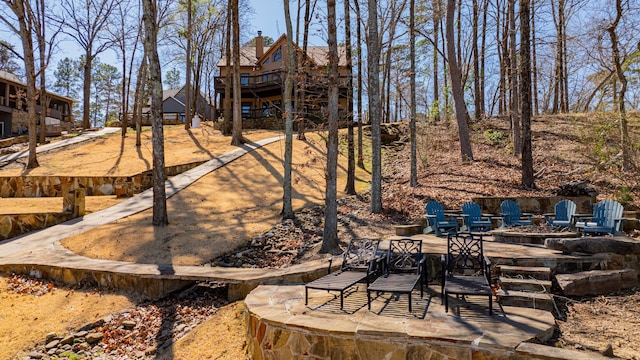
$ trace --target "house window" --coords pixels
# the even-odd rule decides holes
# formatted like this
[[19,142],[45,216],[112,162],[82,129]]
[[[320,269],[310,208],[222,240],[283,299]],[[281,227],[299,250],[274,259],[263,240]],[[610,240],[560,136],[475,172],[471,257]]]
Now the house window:
[[270,72],[267,71],[263,72],[262,79],[263,82],[268,82],[269,80],[269,73]]
[[250,118],[251,116],[251,104],[249,103],[242,103],[241,110],[242,108],[242,117],[243,119]]
[[274,52],[273,57],[273,61],[276,62],[280,61],[282,57],[282,48],[279,48]]
[[251,76],[247,73],[241,73],[240,83],[244,86],[245,85],[249,85],[249,76]]
[[270,63],[270,58],[266,58],[264,62],[263,61],[263,65],[266,65]]

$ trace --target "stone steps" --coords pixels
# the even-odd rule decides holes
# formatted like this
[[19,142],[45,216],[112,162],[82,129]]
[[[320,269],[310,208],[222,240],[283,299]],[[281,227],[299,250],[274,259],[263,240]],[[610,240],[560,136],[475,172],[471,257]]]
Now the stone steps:
[[524,267],[520,266],[500,265],[499,268],[500,274],[503,276],[513,278],[518,278],[534,279],[550,281],[551,279],[551,269],[548,267]]
[[540,292],[548,292],[551,290],[552,282],[549,280],[544,280],[525,278],[516,278],[500,276],[498,280],[501,288],[506,290],[517,291]]
[[555,308],[553,297],[551,294],[543,293],[500,289],[496,293],[499,303],[503,306],[513,306],[531,308],[544,310],[553,312]]
[[527,267],[521,266],[499,265],[499,271],[500,275],[498,281],[500,288],[495,294],[500,304],[504,306],[513,306],[539,309],[553,312],[555,307],[553,297],[550,293],[552,285],[551,277],[552,273],[550,267]]

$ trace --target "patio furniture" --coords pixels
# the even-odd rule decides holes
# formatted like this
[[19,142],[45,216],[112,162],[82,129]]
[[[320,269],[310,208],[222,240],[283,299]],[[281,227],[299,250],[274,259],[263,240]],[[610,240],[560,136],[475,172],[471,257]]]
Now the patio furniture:
[[555,206],[555,212],[551,213],[543,214],[545,217],[545,221],[548,226],[567,227],[573,227],[573,218],[575,214],[576,210],[576,205],[573,201],[565,199],[559,202]]
[[308,293],[309,289],[313,289],[340,292],[340,309],[343,310],[344,298],[344,291],[354,285],[361,282],[365,281],[367,285],[377,269],[376,262],[379,243],[379,239],[357,238],[351,240],[346,251],[342,254],[343,261],[339,270],[331,274],[331,267],[333,256],[329,261],[329,265],[328,274],[305,285],[305,305],[308,305]]
[[391,240],[387,251],[384,275],[377,278],[374,282],[369,285],[367,289],[368,309],[371,310],[371,292],[382,293],[391,293],[395,296],[397,301],[400,294],[408,294],[408,308],[410,313],[412,310],[412,293],[416,285],[420,284],[420,296],[423,297],[423,287],[426,276],[426,254],[422,255],[422,241],[405,238],[401,239]]
[[484,232],[492,230],[492,215],[482,214],[480,206],[474,202],[467,202],[462,205],[462,214],[464,225],[463,231],[475,232],[477,231]]
[[446,312],[448,312],[449,304],[449,296],[453,295],[464,300],[466,296],[486,296],[489,300],[489,315],[493,314],[493,295],[491,287],[491,272],[490,268],[491,264],[488,258],[484,257],[483,252],[483,241],[482,234],[461,233],[459,234],[449,234],[447,240],[447,254],[441,256],[442,275],[441,290],[441,295],[444,302]]
[[515,201],[511,200],[504,200],[500,206],[501,210],[502,222],[502,227],[522,226],[531,225],[532,223],[532,213],[521,213],[520,207]]
[[432,231],[434,231],[436,236],[449,233],[450,231],[457,232],[458,230],[458,225],[456,217],[448,214],[445,214],[443,205],[436,201],[430,201],[425,205],[426,212],[426,216],[428,221],[429,227],[425,233]]
[[623,207],[619,202],[611,200],[604,200],[595,204],[592,216],[584,215],[575,215],[576,219],[576,228],[584,234],[609,234],[614,235],[618,232],[624,219],[622,217],[623,211]]

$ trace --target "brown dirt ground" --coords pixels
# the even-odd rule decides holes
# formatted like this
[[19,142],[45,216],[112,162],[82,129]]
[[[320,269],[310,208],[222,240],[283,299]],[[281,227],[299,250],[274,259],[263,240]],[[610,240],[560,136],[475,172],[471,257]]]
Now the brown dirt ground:
[[[464,164],[460,159],[455,126],[430,125],[420,137],[418,151],[420,188],[408,187],[408,146],[387,150],[385,155],[384,188],[384,205],[387,210],[405,214],[407,219],[422,216],[424,203],[429,199],[437,199],[450,208],[456,208],[473,196],[507,195],[534,196],[551,195],[558,185],[569,180],[586,180],[600,191],[600,198],[618,198],[621,187],[626,186],[632,198],[624,208],[639,209],[638,176],[628,176],[619,172],[614,126],[607,125],[614,120],[608,115],[592,118],[574,116],[542,118],[534,124],[534,156],[537,190],[527,190],[520,187],[520,171],[517,158],[511,155],[508,145],[489,139],[485,130],[509,131],[504,120],[474,124],[473,142],[476,162]],[[202,264],[215,255],[234,248],[252,236],[265,231],[279,222],[281,192],[279,181],[282,147],[275,143],[207,176],[168,201],[171,225],[157,234],[150,225],[150,212],[144,212],[65,241],[65,245],[84,255],[130,261],[182,264]],[[621,302],[607,301],[614,308],[601,317],[593,317],[594,309],[603,301],[596,299],[584,299],[585,307],[571,305],[567,322],[559,321],[562,334],[558,346],[602,350],[602,344],[612,343],[616,355],[631,359],[640,358],[637,348],[629,345],[640,343],[640,337],[635,330],[623,331],[623,341],[612,339],[608,330],[623,324],[636,324],[629,321],[629,313],[637,315],[640,304],[635,290],[620,299],[628,311],[621,311]],[[215,344],[209,335],[227,329],[237,340],[243,337],[241,310],[231,306],[223,319],[216,315],[174,345],[173,358],[218,358],[209,354],[215,350],[220,358],[236,359],[246,357],[243,344],[236,341]],[[295,203],[296,208],[323,202],[323,168],[322,141],[316,138],[308,143],[295,142],[296,149],[294,187],[300,194]],[[101,139],[108,146],[84,149],[85,145],[75,147],[79,153],[122,154],[89,163],[104,171],[124,171],[127,155],[133,155],[138,170],[146,168],[135,148],[124,145],[125,151],[120,151],[120,137],[115,136],[116,141]],[[196,136],[200,147],[192,137],[182,143],[184,157],[194,153],[204,157],[225,152],[215,145],[226,146],[229,139],[219,136],[215,131],[203,130],[202,138]],[[79,163],[75,159],[72,166],[66,165],[70,155],[59,149],[50,161],[58,164],[56,170],[36,169],[45,173],[72,173]],[[264,133],[247,133],[248,139],[255,140],[272,135]],[[178,127],[164,132],[177,138],[185,131]],[[633,131],[633,143],[638,143],[638,132]],[[343,188],[344,176],[339,179],[338,190]],[[43,165],[47,163],[44,155],[38,158]],[[369,174],[363,173],[358,178],[367,179]],[[63,160],[52,160],[59,155]]]

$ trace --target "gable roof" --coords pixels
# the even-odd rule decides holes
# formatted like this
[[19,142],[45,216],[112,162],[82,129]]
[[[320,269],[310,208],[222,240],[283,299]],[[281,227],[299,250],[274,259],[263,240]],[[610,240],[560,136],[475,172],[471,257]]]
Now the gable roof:
[[[0,70],[0,81],[3,81],[15,84],[15,85],[19,85],[26,88],[27,85],[23,82],[15,75],[6,71]],[[76,102],[76,100],[72,98],[47,91],[45,93],[56,98],[65,100],[69,102]],[[39,87],[37,90],[39,93]]]
[[[263,56],[260,59],[256,58],[256,46],[242,46],[240,49],[240,66],[250,67],[260,63],[265,59],[271,56],[276,49],[281,46],[285,46],[286,34],[282,34],[271,46],[264,46]],[[322,66],[328,65],[328,46],[307,46],[307,55],[312,60],[315,65]],[[347,66],[346,55],[346,46],[338,46],[338,53],[339,57],[338,66]],[[226,57],[223,56],[217,64],[218,67],[226,67]],[[298,47],[295,43],[293,44],[295,51],[302,53],[302,48]]]

